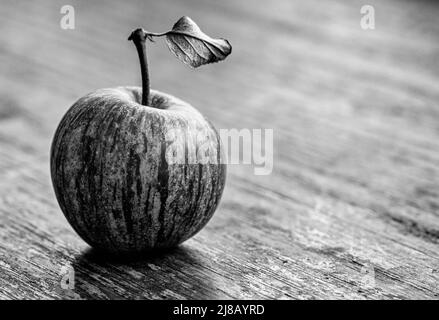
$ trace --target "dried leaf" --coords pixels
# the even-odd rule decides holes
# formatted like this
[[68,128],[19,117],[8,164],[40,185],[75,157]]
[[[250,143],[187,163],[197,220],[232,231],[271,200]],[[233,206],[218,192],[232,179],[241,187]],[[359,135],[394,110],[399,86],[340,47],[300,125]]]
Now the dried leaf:
[[188,17],[184,16],[175,23],[171,31],[161,34],[166,36],[166,42],[171,52],[180,60],[184,63],[194,68],[198,67],[202,65],[217,62],[225,59],[230,54],[232,49],[230,43],[224,39],[214,39],[203,33],[193,20]]

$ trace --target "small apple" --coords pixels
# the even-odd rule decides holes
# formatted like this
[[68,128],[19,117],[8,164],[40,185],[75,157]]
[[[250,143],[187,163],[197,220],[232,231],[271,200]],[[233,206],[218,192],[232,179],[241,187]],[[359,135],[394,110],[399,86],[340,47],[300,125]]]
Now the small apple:
[[129,39],[136,45],[140,60],[142,76],[142,87],[121,87],[97,90],[81,98],[67,111],[56,130],[51,149],[51,175],[56,197],[65,216],[76,232],[92,247],[115,253],[133,253],[175,246],[189,238],[203,228],[212,216],[220,200],[224,188],[226,176],[226,166],[222,160],[221,140],[215,128],[201,113],[187,103],[170,95],[154,90],[150,90],[145,45],[146,40],[154,36],[166,36],[166,41],[172,52],[186,63],[194,67],[224,59],[232,49],[226,40],[208,38],[188,17],[183,17],[176,23],[171,31],[161,34],[153,34],[140,29],[134,30]]

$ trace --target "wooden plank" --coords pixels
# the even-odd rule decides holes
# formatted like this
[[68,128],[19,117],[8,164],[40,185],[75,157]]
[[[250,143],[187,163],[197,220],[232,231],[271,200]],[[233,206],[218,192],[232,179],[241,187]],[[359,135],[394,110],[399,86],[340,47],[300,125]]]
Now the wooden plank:
[[[361,1],[275,1],[268,8],[262,1],[197,1],[173,2],[165,1],[147,3],[108,1],[104,4],[70,1],[76,10],[76,30],[62,30],[59,26],[61,1],[30,3],[6,1],[1,3],[0,24],[2,43],[0,50],[0,241],[0,298],[11,299],[25,298],[38,299],[139,298],[158,299],[181,298],[372,299],[437,299],[439,292],[439,121],[438,5],[431,2],[369,1],[376,9],[376,30],[366,31],[359,28]],[[156,31],[166,30],[181,14],[188,14],[210,34],[227,38],[233,44],[233,53],[225,62],[193,71],[175,61],[161,41],[148,47],[153,87],[175,95],[194,105],[220,128],[274,128],[275,144],[274,172],[268,176],[255,176],[251,166],[231,165],[221,206],[204,230],[175,250],[133,261],[120,261],[101,256],[89,248],[71,229],[56,203],[49,176],[48,157],[52,135],[63,113],[77,98],[97,88],[140,83],[135,50],[125,37],[137,25]],[[74,290],[61,288],[64,268],[74,268],[75,286]]]

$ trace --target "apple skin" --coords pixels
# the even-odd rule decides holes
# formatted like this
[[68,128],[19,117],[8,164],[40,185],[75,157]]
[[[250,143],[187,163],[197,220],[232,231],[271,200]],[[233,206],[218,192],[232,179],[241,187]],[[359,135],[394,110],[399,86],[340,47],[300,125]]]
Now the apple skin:
[[[201,230],[211,218],[218,205],[225,185],[226,169],[223,159],[221,140],[214,126],[194,108],[181,100],[151,89],[152,102],[150,107],[140,104],[142,90],[137,87],[119,87],[110,89],[100,89],[81,98],[67,111],[56,130],[51,149],[51,177],[57,199],[64,214],[76,232],[92,247],[115,253],[133,253],[176,246]],[[197,159],[183,163],[170,161],[169,145],[180,147],[191,147],[195,150],[203,149],[196,135],[205,137],[202,145],[208,145],[215,153],[212,157],[217,161],[201,161]],[[169,135],[176,130],[189,133],[189,135]],[[185,152],[186,161],[189,155]]]

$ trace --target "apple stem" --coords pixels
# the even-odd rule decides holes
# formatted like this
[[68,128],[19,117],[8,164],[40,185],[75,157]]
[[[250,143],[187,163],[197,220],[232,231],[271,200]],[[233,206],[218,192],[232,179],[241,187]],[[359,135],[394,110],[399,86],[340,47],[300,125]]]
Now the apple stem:
[[148,69],[148,65],[146,51],[146,40],[149,34],[140,28],[135,30],[131,34],[128,39],[133,41],[136,47],[138,54],[140,63],[142,80],[142,105],[149,106],[151,105],[150,90],[150,85]]

